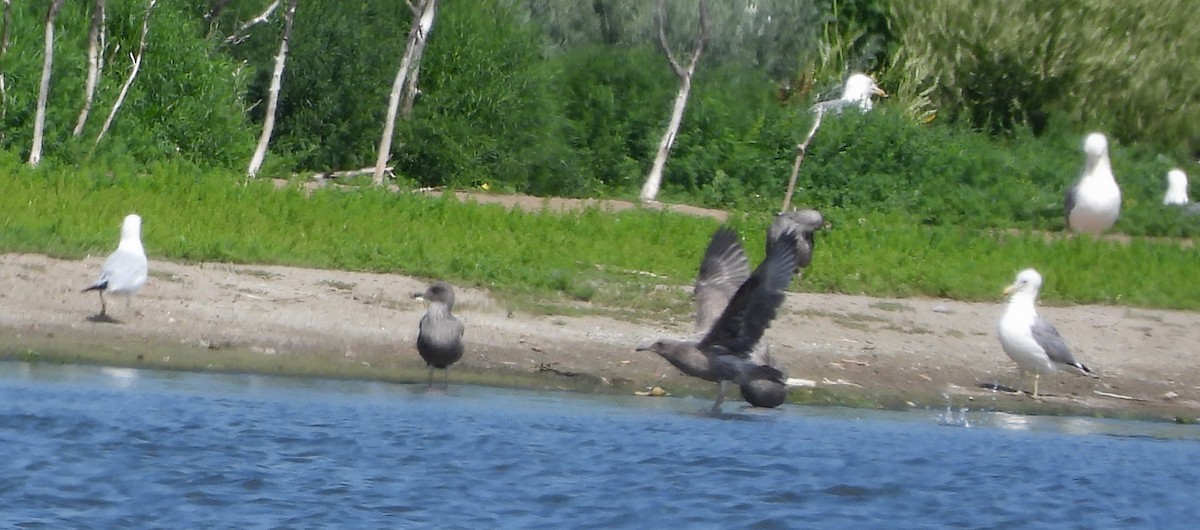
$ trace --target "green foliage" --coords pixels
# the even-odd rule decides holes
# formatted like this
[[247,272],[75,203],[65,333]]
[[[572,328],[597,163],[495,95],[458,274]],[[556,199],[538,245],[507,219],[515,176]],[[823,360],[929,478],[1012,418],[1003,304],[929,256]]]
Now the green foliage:
[[[143,64],[108,134],[94,154],[104,157],[124,157],[143,162],[183,157],[221,168],[243,163],[253,145],[253,134],[247,124],[240,100],[244,83],[234,62],[218,54],[202,37],[201,26],[184,5],[174,2],[159,3],[154,10]],[[131,68],[130,54],[138,50],[146,4],[140,0],[113,0],[108,3],[107,46],[102,55],[104,66],[95,101],[82,137],[71,136],[84,101],[87,41],[91,2],[67,2],[56,19],[55,50],[44,141],[45,156],[80,162],[93,155],[93,143]],[[46,2],[13,2],[11,46],[4,65],[7,87],[2,144],[6,149],[27,154],[32,140],[33,123],[42,66]]]
[[620,48],[595,46],[576,49],[555,60],[562,68],[560,80],[566,100],[572,102],[562,110],[573,125],[572,147],[581,156],[580,169],[592,172],[592,178],[602,186],[619,191],[636,192],[640,187],[656,149],[665,113],[668,109],[676,87],[667,62],[660,51],[647,47],[632,47]]
[[[310,195],[298,188],[276,190],[267,182],[242,183],[240,173],[206,173],[189,164],[156,164],[137,171],[125,167],[81,169],[48,164],[34,171],[8,153],[0,156],[0,171],[15,176],[0,181],[0,251],[44,252],[64,256],[111,252],[121,217],[134,210],[144,217],[144,242],[152,260],[168,259],[264,263],[414,274],[491,288],[507,298],[546,297],[593,302],[599,306],[633,307],[642,312],[689,313],[685,287],[693,281],[703,249],[717,224],[714,220],[640,209],[613,213],[592,209],[570,213],[511,211],[497,205],[463,204],[449,197],[391,193],[377,188],[351,192],[323,189]],[[824,212],[832,228],[817,235],[816,256],[796,289],[892,296],[942,296],[970,300],[999,301],[998,292],[1020,268],[1033,266],[1048,278],[1044,298],[1050,301],[1118,303],[1151,307],[1200,309],[1200,283],[1193,281],[1200,251],[1171,240],[1137,240],[1129,244],[1088,238],[1048,238],[1043,235],[919,224],[911,215],[829,207]],[[755,213],[733,216],[753,262],[761,260],[768,215]],[[663,282],[680,289],[660,289]]]
[[[333,0],[311,0],[298,4],[278,105],[271,152],[289,158],[297,169],[318,170],[356,169],[373,165],[387,107],[388,96],[405,48],[411,14],[403,1],[364,1],[360,9],[347,9],[344,2]],[[283,24],[282,7],[270,23],[251,29],[249,41],[229,49],[234,56],[255,66],[255,75],[247,93],[252,106],[251,117],[260,124],[264,116],[274,58],[278,51]],[[443,28],[436,24],[431,39],[437,39]]]
[[999,131],[1027,124],[1040,133],[1053,115],[1062,113],[1073,123],[1104,128],[1123,141],[1146,141],[1167,147],[1200,150],[1200,75],[1179,62],[1200,55],[1200,36],[1191,30],[1200,22],[1200,13],[1185,0],[1116,0],[1043,2],[1038,0],[962,2],[954,0],[907,0],[892,4],[907,58],[900,67],[922,77],[916,81],[933,85],[936,105],[951,117],[961,117],[973,125]]
[[478,9],[448,9],[441,11],[422,65],[422,94],[412,120],[398,125],[398,137],[403,144],[395,162],[402,172],[423,184],[468,186],[492,182],[510,190],[543,194],[581,195],[594,191],[592,181],[579,173],[575,157],[566,140],[572,136],[569,124],[563,117],[553,80],[557,75],[555,64],[544,61],[540,55],[537,35],[527,26],[520,25],[511,11],[498,4],[477,4]]

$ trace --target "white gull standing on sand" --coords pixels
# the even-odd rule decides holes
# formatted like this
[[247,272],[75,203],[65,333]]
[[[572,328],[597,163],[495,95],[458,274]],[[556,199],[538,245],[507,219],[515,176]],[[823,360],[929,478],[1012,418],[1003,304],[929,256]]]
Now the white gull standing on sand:
[[1121,203],[1121,192],[1114,177],[1108,152],[1107,138],[1101,133],[1091,133],[1085,138],[1084,147],[1086,158],[1085,167],[1080,181],[1065,193],[1064,211],[1068,228],[1076,232],[1087,233],[1097,237],[1112,226],[1119,215]]
[[1035,304],[1042,282],[1042,277],[1035,269],[1026,269],[1017,274],[1016,281],[1003,291],[1009,298],[1005,311],[999,322],[998,337],[1004,352],[1018,365],[1023,378],[1025,372],[1033,372],[1035,377],[1032,396],[1038,399],[1038,383],[1041,375],[1053,373],[1065,366],[1093,376],[1092,371],[1074,358],[1058,331],[1047,321],[1037,314]]
[[849,77],[845,83],[842,96],[837,99],[818,102],[809,110],[823,114],[831,112],[840,113],[845,107],[856,106],[864,112],[869,111],[873,108],[872,95],[884,97],[888,95],[880,88],[870,76],[860,73],[855,73]]
[[132,297],[146,283],[148,275],[148,263],[141,240],[141,217],[135,214],[129,214],[123,220],[118,248],[104,261],[98,281],[82,291],[98,291],[102,306],[98,317],[107,318],[104,292],[126,296],[126,308],[130,306]]

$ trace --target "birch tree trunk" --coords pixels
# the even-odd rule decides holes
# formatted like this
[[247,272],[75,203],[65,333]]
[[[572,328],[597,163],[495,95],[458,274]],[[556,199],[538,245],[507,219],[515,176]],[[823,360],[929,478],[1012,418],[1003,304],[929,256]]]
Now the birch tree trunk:
[[113,121],[139,71],[147,40],[150,18],[157,0],[149,0],[146,13],[144,18],[141,36],[138,49],[136,53],[133,57],[133,64],[129,75],[122,87],[95,141],[94,146],[98,145],[102,140]]
[[405,84],[407,76],[411,69],[416,51],[416,41],[421,38],[422,31],[422,22],[428,17],[431,27],[436,7],[436,0],[421,0],[416,6],[410,5],[414,14],[414,22],[411,26],[402,60],[389,97],[389,104],[382,135],[380,141],[373,179],[374,185],[382,185],[385,171],[389,159],[396,116],[399,106],[401,93]]
[[671,118],[661,140],[652,166],[640,194],[641,202],[654,202],[660,190],[664,168],[678,131],[689,98],[693,74],[709,36],[709,27],[705,0],[700,0],[699,9],[700,35],[697,39],[690,61],[686,68],[678,62],[667,40],[664,27],[665,21],[665,0],[659,0],[657,16],[659,42],[665,52],[674,72],[680,80],[680,87],[674,102]]
[[285,22],[279,51],[276,57],[269,90],[267,108],[262,131],[248,169],[248,175],[253,178],[260,170],[265,157],[273,129],[278,100],[291,32],[298,0],[290,0],[284,15]]
[[28,163],[35,168],[40,162],[42,154],[42,148],[44,132],[46,107],[53,60],[54,21],[58,12],[62,6],[65,0],[51,0],[46,20],[44,34],[44,60],[35,115],[33,141]]
[[104,31],[106,0],[95,0],[91,27],[89,33],[87,56],[88,66],[88,73],[85,85],[85,100],[73,132],[74,137],[81,136],[92,106],[96,88],[102,68],[101,51],[104,47]]
[[[11,0],[3,0],[3,26],[0,32],[0,120],[6,117],[7,107],[7,88],[4,67],[6,62],[10,39],[11,21]],[[0,131],[0,139],[3,139],[3,131]]]
[[414,44],[416,48],[411,64],[411,70],[406,80],[401,108],[401,114],[406,119],[410,119],[416,95],[419,93],[418,84],[419,74],[424,52],[435,18],[436,0],[429,0],[430,6],[420,15],[420,32]]

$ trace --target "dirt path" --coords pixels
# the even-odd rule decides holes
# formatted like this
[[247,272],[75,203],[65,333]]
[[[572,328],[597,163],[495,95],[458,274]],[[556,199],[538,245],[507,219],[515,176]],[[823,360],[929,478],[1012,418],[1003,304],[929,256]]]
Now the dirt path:
[[[1064,373],[1042,379],[1042,400],[979,388],[981,384],[1019,385],[1014,364],[1001,352],[993,330],[1002,309],[1001,301],[984,304],[932,299],[884,299],[856,296],[792,293],[768,336],[774,352],[793,378],[811,380],[815,386],[793,390],[793,397],[812,402],[856,403],[887,407],[944,406],[1059,413],[1096,413],[1192,420],[1200,416],[1200,314],[1103,306],[1050,307],[1042,310],[1073,346],[1078,358],[1104,376],[1098,380]],[[425,283],[407,276],[282,267],[153,261],[150,281],[133,303],[140,316],[125,309],[123,299],[109,305],[121,325],[89,321],[100,305],[94,293],[79,293],[98,272],[102,256],[74,262],[27,254],[0,255],[0,340],[8,353],[57,339],[118,347],[151,344],[170,350],[246,350],[285,362],[298,353],[319,355],[331,364],[420,365],[414,349],[416,326],[424,307],[409,297]],[[691,322],[669,322],[657,327],[600,317],[535,316],[511,311],[483,290],[460,290],[458,313],[466,320],[468,348],[463,364],[472,370],[541,373],[546,379],[581,373],[624,393],[657,384],[676,394],[710,391],[716,386],[684,377],[657,356],[633,351],[635,344],[657,335],[686,336]]]

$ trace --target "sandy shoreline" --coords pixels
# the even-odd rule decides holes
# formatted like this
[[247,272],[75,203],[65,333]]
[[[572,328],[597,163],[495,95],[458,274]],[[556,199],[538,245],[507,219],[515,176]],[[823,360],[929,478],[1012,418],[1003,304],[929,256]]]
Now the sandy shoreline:
[[[120,325],[90,321],[99,305],[96,295],[78,291],[93,281],[103,256],[73,262],[32,254],[0,254],[0,352],[9,358],[29,358],[31,353],[82,349],[107,352],[84,361],[173,368],[266,371],[418,381],[425,373],[414,347],[416,326],[424,307],[408,295],[424,288],[424,281],[406,276],[271,266],[153,262],[151,279],[133,303],[138,315],[125,310],[123,298],[109,304]],[[1002,302],[982,304],[933,299],[883,299],[860,296],[792,293],[767,336],[773,351],[792,377],[811,380],[816,386],[792,391],[793,401],[896,408],[956,406],[974,409],[1117,416],[1192,421],[1200,417],[1200,313],[1105,306],[1047,307],[1041,312],[1058,327],[1080,360],[1101,374],[1100,380],[1063,373],[1041,380],[1042,400],[985,389],[981,385],[1022,386],[1013,363],[1003,354],[993,333]],[[685,336],[691,327],[686,319],[654,326],[599,316],[541,316],[512,311],[480,289],[460,289],[458,314],[466,321],[468,348],[460,374],[451,373],[451,382],[493,381],[483,374],[497,374],[514,385],[629,393],[656,384],[677,395],[712,393],[716,386],[683,376],[654,354],[634,352],[634,345],[656,335]]]

